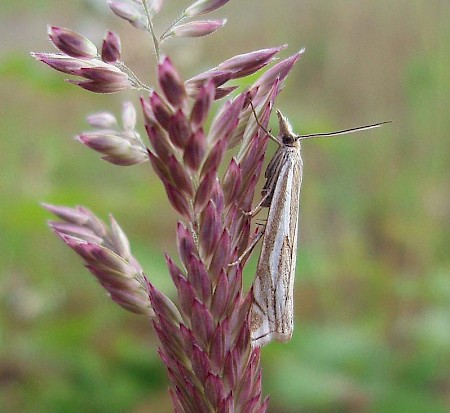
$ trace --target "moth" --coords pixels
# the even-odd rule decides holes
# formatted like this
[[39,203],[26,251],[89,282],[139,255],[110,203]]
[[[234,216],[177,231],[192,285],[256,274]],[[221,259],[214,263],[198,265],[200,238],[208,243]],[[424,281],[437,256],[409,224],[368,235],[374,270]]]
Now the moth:
[[267,221],[262,236],[262,245],[257,267],[256,276],[252,286],[253,298],[250,323],[252,346],[256,347],[263,346],[274,340],[285,342],[290,340],[293,332],[293,291],[296,263],[300,191],[301,187],[303,171],[303,161],[301,155],[300,141],[308,138],[336,136],[378,127],[388,122],[384,122],[328,133],[322,133],[306,135],[298,135],[294,133],[288,120],[277,110],[279,133],[276,138],[261,125],[252,106],[257,123],[270,138],[278,144],[278,148],[267,167],[265,174],[266,181],[262,191],[262,200],[254,210],[248,214],[254,215],[263,207],[269,207]]

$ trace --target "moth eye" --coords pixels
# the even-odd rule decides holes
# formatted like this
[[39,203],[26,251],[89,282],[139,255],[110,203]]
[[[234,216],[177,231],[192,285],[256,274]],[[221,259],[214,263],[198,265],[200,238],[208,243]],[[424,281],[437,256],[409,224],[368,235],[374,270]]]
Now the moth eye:
[[282,138],[282,140],[284,144],[289,144],[287,145],[294,143],[295,139],[294,140],[294,136],[290,135],[284,135]]

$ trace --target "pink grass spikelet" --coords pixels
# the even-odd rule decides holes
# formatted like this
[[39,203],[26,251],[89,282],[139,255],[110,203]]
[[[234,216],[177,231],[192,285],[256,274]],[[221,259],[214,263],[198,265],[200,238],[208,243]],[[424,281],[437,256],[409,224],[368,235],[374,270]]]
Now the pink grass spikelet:
[[149,160],[154,171],[162,182],[164,184],[171,181],[171,177],[169,172],[163,161],[157,156],[152,152],[149,149],[148,152]]
[[167,130],[169,125],[170,120],[173,115],[173,111],[165,101],[161,97],[158,93],[155,92],[150,95],[150,104],[152,108],[153,112],[155,118],[163,128]]
[[206,142],[206,138],[201,127],[195,132],[193,133],[189,139],[185,148],[183,159],[185,163],[190,169],[191,171],[195,172],[200,166],[205,154]]
[[165,182],[165,186],[168,198],[170,202],[177,212],[179,212],[185,219],[190,219],[190,209],[189,204],[186,198],[176,186],[169,182]]
[[122,114],[122,123],[125,131],[134,131],[136,126],[136,111],[134,107],[131,102],[127,101],[123,103]]
[[181,109],[178,109],[172,117],[169,122],[168,131],[171,142],[176,146],[181,149],[185,147],[189,138],[192,134],[191,125],[195,127],[196,125],[191,121],[190,123]]
[[194,17],[211,12],[225,5],[230,0],[198,0],[190,6],[185,10],[184,14],[189,17]]
[[193,126],[197,127],[204,123],[208,114],[211,104],[214,99],[215,93],[215,84],[213,80],[209,79],[201,88],[197,96],[190,114],[190,121]]
[[191,255],[195,255],[198,256],[198,252],[197,248],[196,243],[193,238],[192,234],[180,221],[177,226],[177,243],[178,253],[185,267],[187,267]]
[[164,2],[164,0],[149,0],[147,1],[149,9],[151,10],[154,15],[160,12],[163,6]]
[[215,283],[221,272],[226,266],[229,261],[230,255],[230,243],[231,243],[229,231],[225,228],[218,242],[210,263],[209,270],[213,282]]
[[117,1],[108,1],[108,5],[115,15],[129,22],[133,26],[141,30],[146,30],[146,26],[145,22],[146,20],[145,16],[137,6],[132,5],[128,3]]
[[141,140],[139,133],[135,130],[136,120],[136,113],[133,105],[129,102],[123,103],[122,118],[123,130],[119,130],[116,118],[111,113],[105,112],[95,114],[88,117],[87,119],[91,126],[98,128],[98,130],[93,132],[85,132],[80,134],[75,138],[80,142],[92,149],[103,154],[103,159],[113,164],[117,165],[126,166],[138,164],[147,161],[149,156],[147,149]]
[[173,106],[178,107],[182,107],[186,98],[186,93],[184,87],[184,83],[179,75],[176,71],[168,57],[165,57],[162,62],[158,66],[158,77],[161,88],[164,92],[164,94],[167,99]]
[[172,178],[174,184],[179,188],[188,196],[193,197],[194,191],[192,184],[191,179],[189,175],[176,158],[175,156],[171,155],[167,162],[167,167],[170,174]]
[[271,62],[276,54],[287,47],[286,45],[281,46],[268,49],[263,49],[256,51],[235,56],[221,63],[216,68],[220,70],[230,71],[233,73],[233,77],[242,77],[253,73],[264,67]]
[[227,145],[227,141],[226,136],[220,140],[216,143],[207,156],[201,168],[200,177],[203,177],[209,174],[215,174],[218,168],[222,161]]
[[200,221],[201,226],[199,233],[199,239],[200,245],[204,251],[205,256],[208,257],[213,253],[216,247],[219,238],[222,232],[222,227],[218,216],[218,212],[215,206],[212,201],[209,201],[204,209],[201,214]]
[[215,173],[210,173],[205,176],[200,183],[197,190],[194,201],[194,212],[201,212],[211,198],[212,189],[217,179]]
[[214,20],[194,21],[188,23],[176,25],[171,31],[167,33],[166,37],[174,36],[175,37],[200,37],[208,35],[218,30],[223,27],[226,23],[227,19],[222,19],[218,20]]
[[218,179],[216,179],[213,185],[213,187],[211,193],[211,200],[215,205],[219,215],[223,215],[225,203],[224,205],[224,195],[223,190]]
[[30,53],[36,59],[58,71],[68,74],[76,74],[77,71],[83,67],[87,67],[86,61],[81,59],[71,57],[64,54],[46,53]]
[[114,115],[109,112],[98,112],[87,117],[87,122],[88,122],[90,126],[101,129],[108,129],[116,127],[117,123],[117,121]]
[[173,154],[173,150],[166,133],[158,123],[153,126],[147,126],[146,124],[146,129],[149,140],[155,153],[163,162],[167,164],[169,157]]
[[138,262],[131,254],[128,240],[116,221],[111,216],[111,230],[90,211],[80,207],[70,208],[43,204],[44,207],[55,214],[67,223],[49,222],[54,232],[72,249],[83,258],[87,269],[97,278],[100,283],[108,292],[113,300],[121,306],[129,311],[150,316],[154,315],[153,309],[148,298],[148,286],[142,269]]
[[69,56],[74,58],[89,59],[97,57],[97,48],[92,42],[83,36],[71,30],[56,26],[48,26],[48,35],[50,40],[60,51]]
[[121,44],[120,39],[118,35],[111,31],[107,31],[107,32],[103,40],[101,56],[103,61],[110,64],[113,64],[120,60],[121,52]]
[[91,92],[98,93],[106,94],[119,92],[127,89],[127,85],[124,83],[118,82],[120,83],[108,83],[90,80],[75,80],[69,79],[68,82],[84,89]]
[[232,204],[235,200],[237,196],[239,190],[241,186],[242,176],[241,169],[235,158],[232,158],[229,165],[227,170],[223,179],[223,188],[225,199],[226,206]]

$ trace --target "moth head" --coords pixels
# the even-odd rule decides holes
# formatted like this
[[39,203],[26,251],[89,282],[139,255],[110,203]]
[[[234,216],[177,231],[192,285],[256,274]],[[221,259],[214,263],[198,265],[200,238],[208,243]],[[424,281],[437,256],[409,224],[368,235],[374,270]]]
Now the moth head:
[[289,122],[287,118],[278,110],[276,111],[278,117],[279,125],[279,138],[284,145],[291,146],[295,146],[298,140],[298,136],[293,132],[292,127]]

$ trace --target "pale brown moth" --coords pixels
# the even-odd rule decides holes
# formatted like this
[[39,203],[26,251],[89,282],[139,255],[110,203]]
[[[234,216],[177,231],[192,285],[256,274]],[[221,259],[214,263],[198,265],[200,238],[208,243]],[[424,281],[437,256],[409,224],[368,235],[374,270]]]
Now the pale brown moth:
[[253,296],[253,301],[251,309],[251,340],[254,347],[266,345],[273,340],[284,342],[290,340],[293,332],[293,290],[296,262],[300,189],[302,180],[303,166],[300,147],[300,140],[315,137],[330,137],[378,127],[389,122],[385,122],[328,133],[324,133],[305,135],[296,135],[287,119],[277,110],[279,129],[278,137],[271,135],[260,123],[252,106],[258,124],[270,138],[279,145],[265,172],[266,181],[262,191],[263,198],[256,208],[248,214],[253,215],[263,207],[269,207],[268,216],[263,235],[262,247],[257,266],[256,277],[252,286]]

